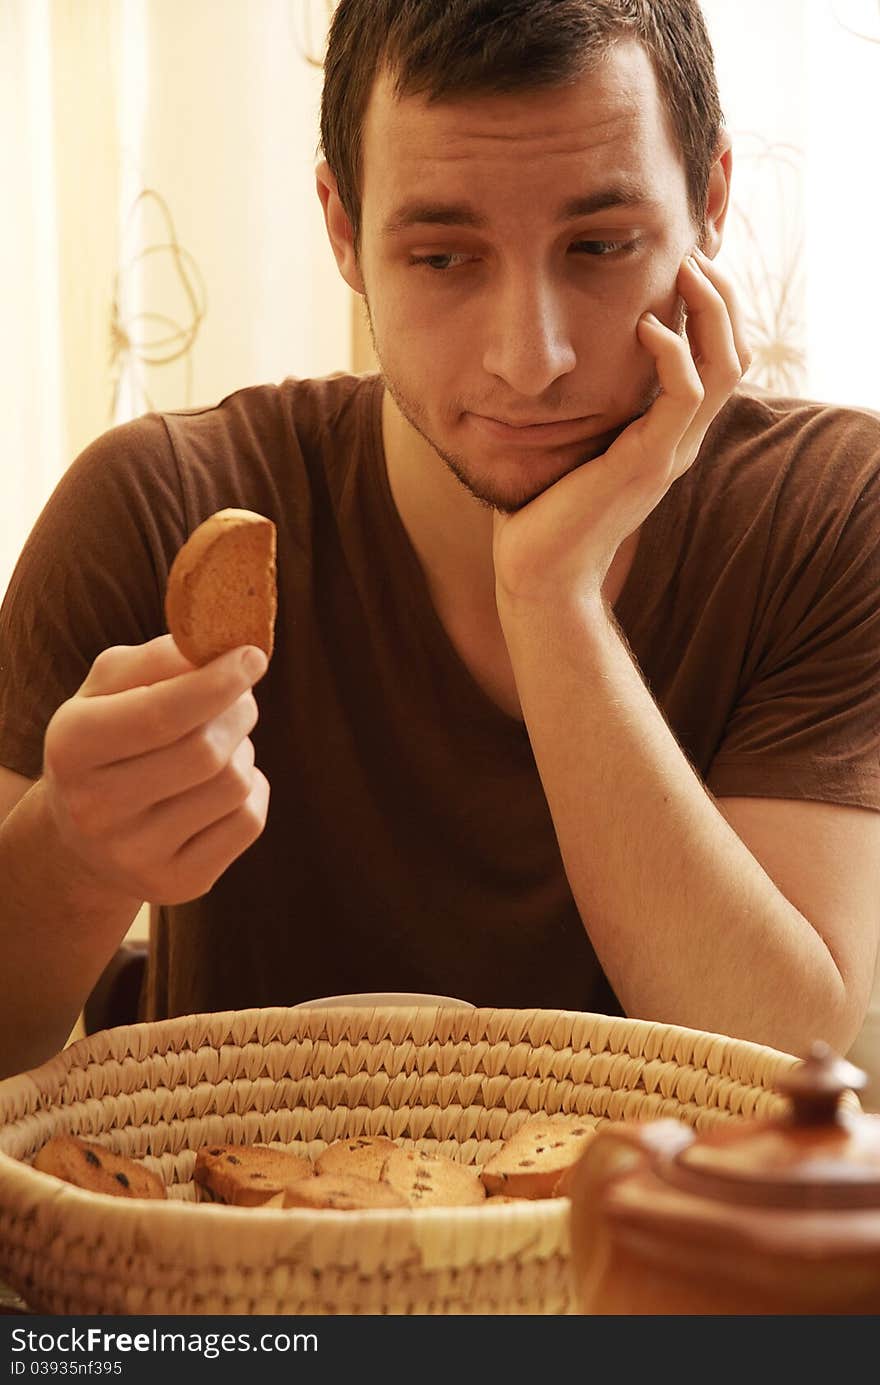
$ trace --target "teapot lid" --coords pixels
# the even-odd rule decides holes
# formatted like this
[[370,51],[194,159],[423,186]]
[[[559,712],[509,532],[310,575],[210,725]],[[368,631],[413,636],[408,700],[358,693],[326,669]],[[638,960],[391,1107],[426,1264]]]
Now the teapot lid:
[[684,1192],[741,1204],[807,1209],[880,1208],[880,1118],[847,1109],[844,1093],[861,1090],[867,1084],[867,1075],[834,1053],[826,1044],[816,1042],[805,1059],[778,1081],[777,1090],[790,1098],[789,1112],[780,1119],[714,1130],[673,1151],[655,1166],[658,1175]]

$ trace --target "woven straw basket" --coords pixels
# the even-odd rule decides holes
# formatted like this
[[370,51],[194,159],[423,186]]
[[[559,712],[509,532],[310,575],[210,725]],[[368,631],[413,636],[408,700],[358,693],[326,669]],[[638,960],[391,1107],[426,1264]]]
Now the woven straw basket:
[[[768,1117],[784,1109],[773,1082],[798,1060],[760,1045],[660,1024],[560,1011],[385,1007],[360,1009],[265,1009],[203,1015],[107,1030],[75,1043],[42,1067],[0,1083],[0,1273],[37,1312],[72,1314],[558,1314],[578,1311],[570,1277],[567,1198],[474,1207],[344,1211],[242,1208],[199,1202],[192,1176],[197,1148],[214,1143],[293,1144],[313,1158],[336,1138],[383,1133],[403,1143],[481,1165],[531,1113],[565,1111],[617,1120],[675,1116],[700,1129],[740,1116]],[[34,1170],[29,1162],[50,1136],[77,1133],[142,1161],[166,1180],[169,1201],[141,1201],[90,1193]]]

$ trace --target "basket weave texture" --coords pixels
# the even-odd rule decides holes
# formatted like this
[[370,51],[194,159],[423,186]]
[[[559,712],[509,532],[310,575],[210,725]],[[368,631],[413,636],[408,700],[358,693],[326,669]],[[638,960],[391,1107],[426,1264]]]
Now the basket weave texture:
[[[579,1012],[532,1010],[385,1007],[373,1009],[264,1009],[200,1015],[103,1031],[72,1045],[42,1067],[0,1083],[0,1272],[38,1312],[70,1314],[553,1314],[577,1312],[569,1256],[568,1199],[471,1207],[375,1210],[357,1212],[239,1208],[199,1202],[192,1178],[197,1148],[214,1142],[290,1145],[314,1158],[335,1139],[373,1133],[480,1166],[535,1112],[571,1112],[618,1120],[676,1117],[701,1130],[738,1117],[768,1118],[786,1107],[773,1084],[797,1059],[761,1045],[672,1026]],[[169,1201],[139,1201],[90,1193],[36,1171],[29,1164],[47,1139],[66,1132],[95,1139],[161,1174]]]

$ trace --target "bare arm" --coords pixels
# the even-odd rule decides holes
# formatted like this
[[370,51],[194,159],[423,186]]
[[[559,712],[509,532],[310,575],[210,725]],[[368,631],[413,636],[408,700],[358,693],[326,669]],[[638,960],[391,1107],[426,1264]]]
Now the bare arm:
[[175,903],[203,895],[223,871],[262,831],[268,806],[269,784],[254,764],[254,748],[249,736],[258,716],[251,686],[265,668],[265,656],[257,650],[257,667],[247,668],[238,649],[197,670],[179,653],[169,635],[140,646],[111,648],[99,656],[78,693],[59,708],[46,731],[42,779],[32,784],[7,770],[0,779],[0,810],[7,809],[0,836],[0,1077],[49,1059],[63,1045],[93,985],[127,931],[142,902]]
[[743,1037],[798,1054],[819,1037],[845,1053],[859,1030],[869,998],[880,916],[880,814],[832,805],[743,800],[716,803],[701,784],[642,681],[607,611],[597,603],[550,619],[544,610],[538,620],[508,612],[505,629],[527,726],[555,826],[570,885],[600,961],[627,1014]]
[[47,805],[43,781],[32,783],[0,770],[0,795],[11,796],[13,777],[26,788],[0,826],[0,952],[4,979],[0,1023],[0,1077],[37,1065],[62,1048],[93,985],[131,925],[141,901],[102,885],[61,841]]
[[743,1037],[798,1053],[815,1037],[846,1051],[862,1023],[869,997],[878,937],[880,814],[826,804],[716,802],[701,784],[640,677],[600,593],[616,553],[696,458],[712,422],[749,365],[743,317],[731,280],[706,257],[681,265],[676,285],[688,309],[687,336],[655,317],[638,320],[637,343],[654,357],[660,391],[653,405],[619,434],[606,453],[569,473],[515,514],[495,517],[494,550],[498,610],[525,718],[572,889],[600,962],[629,1014]]

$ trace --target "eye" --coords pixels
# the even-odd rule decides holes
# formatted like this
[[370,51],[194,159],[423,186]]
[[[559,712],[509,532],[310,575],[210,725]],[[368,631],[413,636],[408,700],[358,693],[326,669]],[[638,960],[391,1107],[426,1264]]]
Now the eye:
[[449,253],[420,256],[411,255],[408,262],[412,266],[421,266],[437,273],[443,273],[454,267],[451,262],[456,260],[460,261],[468,258],[460,254]]
[[582,251],[592,257],[605,257],[630,251],[635,247],[636,241],[617,241],[584,240],[573,243],[571,248],[576,251]]
[[[638,241],[582,240],[572,243],[571,248],[577,255],[595,258],[621,257],[635,250]],[[425,255],[410,255],[407,262],[410,266],[425,269],[436,275],[448,274],[473,257],[464,254],[451,252]]]

